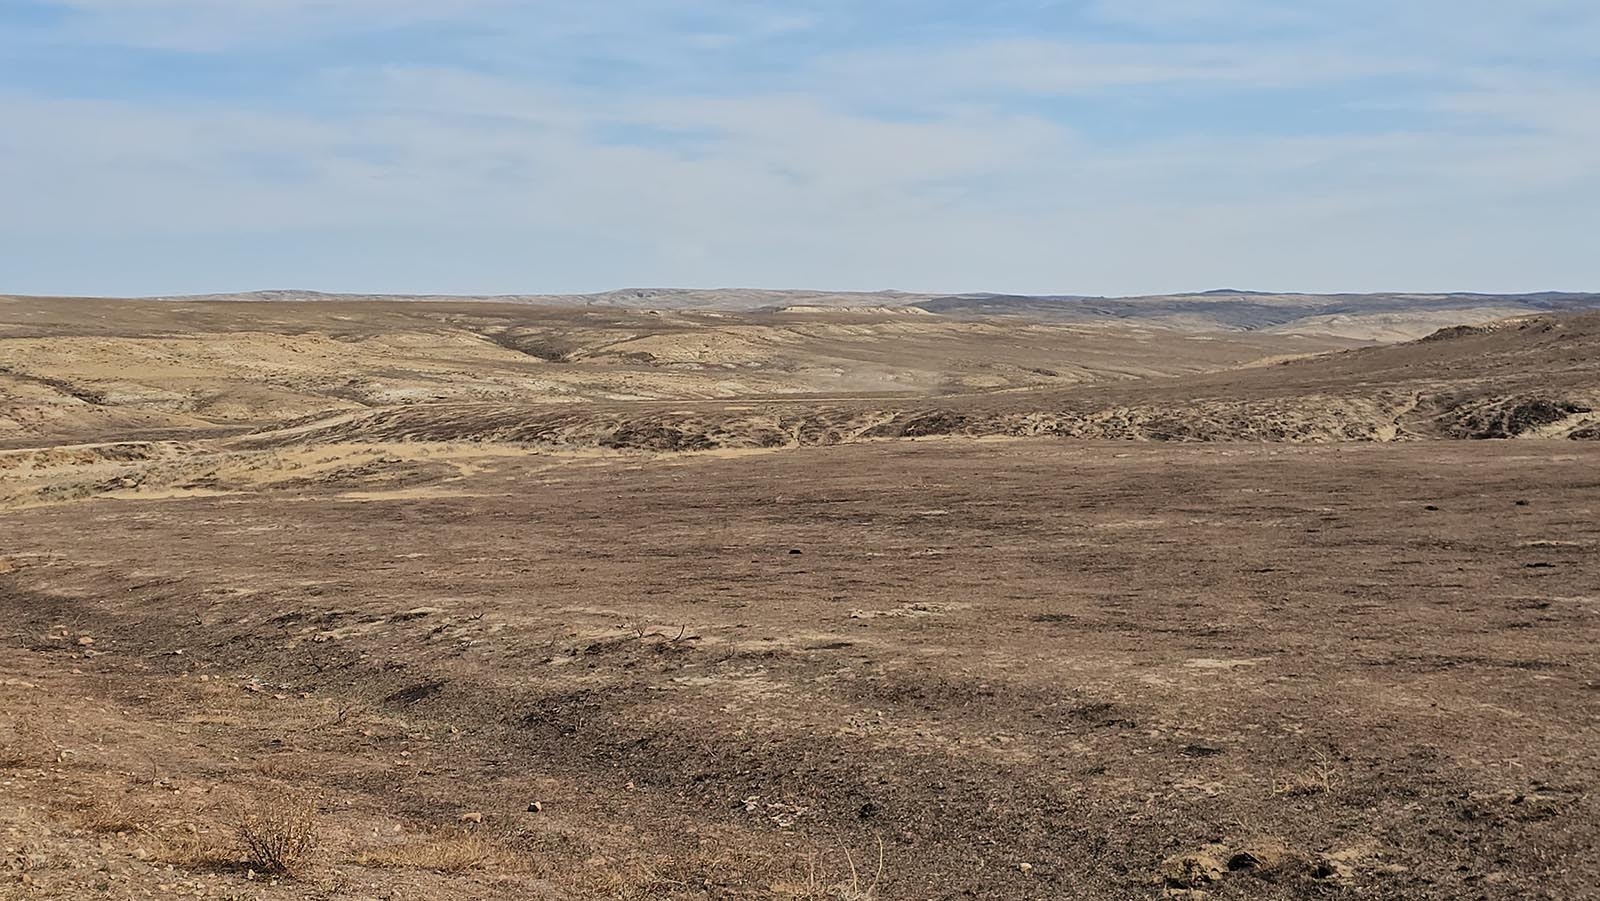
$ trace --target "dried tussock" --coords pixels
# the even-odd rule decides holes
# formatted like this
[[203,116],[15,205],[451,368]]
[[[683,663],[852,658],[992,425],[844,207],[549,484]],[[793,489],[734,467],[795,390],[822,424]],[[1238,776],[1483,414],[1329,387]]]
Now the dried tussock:
[[142,833],[154,834],[157,824],[152,811],[122,796],[106,795],[97,795],[77,803],[71,810],[71,815],[83,830],[97,834]]
[[31,718],[23,717],[14,722],[10,735],[0,734],[0,769],[13,769],[37,767],[68,763],[73,752],[57,743]]
[[36,748],[20,736],[10,738],[0,738],[0,770],[19,769],[38,763],[41,759]]
[[304,871],[317,849],[318,837],[318,819],[315,807],[305,800],[282,794],[260,802],[241,814],[234,830],[239,848],[254,869],[273,875],[294,875]]
[[159,835],[159,841],[151,858],[153,862],[178,869],[191,870],[231,870],[239,867],[238,857],[228,848],[219,846],[208,838],[195,834]]
[[1334,786],[1334,770],[1330,759],[1325,753],[1318,751],[1315,755],[1318,763],[1306,770],[1273,777],[1271,790],[1273,795],[1285,797],[1296,797],[1328,794],[1332,793]]
[[451,874],[457,874],[491,865],[502,870],[510,864],[503,851],[496,843],[477,832],[463,830],[431,835],[421,840],[367,850],[356,857],[356,863],[364,867],[385,869],[419,869]]
[[101,794],[76,802],[57,805],[85,832],[100,835],[131,835],[140,837],[141,843],[154,842],[151,860],[157,863],[183,869],[222,869],[238,866],[238,857],[201,834],[193,824],[179,829],[175,824],[163,821],[157,811],[142,803],[125,796]]

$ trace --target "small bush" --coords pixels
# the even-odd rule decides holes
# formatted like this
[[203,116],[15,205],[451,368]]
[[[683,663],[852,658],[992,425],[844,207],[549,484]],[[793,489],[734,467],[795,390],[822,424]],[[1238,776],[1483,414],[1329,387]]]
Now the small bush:
[[317,817],[315,808],[308,802],[282,795],[255,806],[241,816],[235,830],[241,850],[253,868],[270,875],[293,875],[303,871],[317,847]]

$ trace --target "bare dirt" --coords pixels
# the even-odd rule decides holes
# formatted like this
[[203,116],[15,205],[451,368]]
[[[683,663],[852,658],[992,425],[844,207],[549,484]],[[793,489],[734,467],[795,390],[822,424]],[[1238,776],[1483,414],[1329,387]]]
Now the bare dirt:
[[[1524,322],[1306,360],[1161,379],[1098,374],[1073,382],[911,396],[568,402],[391,400],[214,416],[186,407],[144,432],[113,428],[139,406],[98,393],[99,420],[53,419],[13,429],[0,471],[0,827],[6,833],[0,897],[469,898],[1597,898],[1600,659],[1600,444],[1591,441],[1595,324],[1580,318]],[[37,371],[49,343],[96,330],[12,315],[2,350],[15,422],[58,395],[108,390],[74,352]],[[290,799],[311,807],[318,849],[289,876],[261,872],[237,848],[237,825]],[[119,378],[193,398],[203,385],[131,367]],[[440,355],[423,343],[392,358],[405,380]],[[1112,422],[1124,431],[1001,428],[1003,424]],[[1305,350],[1291,344],[1232,350],[1233,364]],[[947,356],[978,363],[1009,339]],[[789,440],[757,441],[762,416]],[[1171,336],[1164,353],[1211,336]],[[104,328],[126,340],[126,317]]]

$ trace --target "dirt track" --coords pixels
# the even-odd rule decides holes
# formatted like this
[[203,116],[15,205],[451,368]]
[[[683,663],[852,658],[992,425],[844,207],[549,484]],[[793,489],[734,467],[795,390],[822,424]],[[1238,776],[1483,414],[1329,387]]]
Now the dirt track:
[[[339,468],[296,483],[215,496],[104,497],[8,512],[0,595],[9,631],[0,654],[1,706],[12,726],[5,815],[23,896],[82,897],[110,872],[109,896],[178,881],[238,897],[798,897],[811,859],[827,884],[848,881],[845,853],[871,877],[883,841],[881,898],[1146,898],[1198,889],[1215,897],[1576,898],[1595,896],[1600,814],[1595,801],[1600,577],[1600,446],[1542,441],[1303,447],[922,440],[729,456],[476,456],[469,468]],[[163,836],[184,826],[220,841],[237,806],[287,785],[315,790],[329,822],[326,856],[300,884],[271,887],[226,869],[163,870]],[[454,875],[374,864],[370,849],[455,829],[462,813],[479,812],[501,858]],[[148,837],[84,834],[79,800],[121,792],[155,823]]]

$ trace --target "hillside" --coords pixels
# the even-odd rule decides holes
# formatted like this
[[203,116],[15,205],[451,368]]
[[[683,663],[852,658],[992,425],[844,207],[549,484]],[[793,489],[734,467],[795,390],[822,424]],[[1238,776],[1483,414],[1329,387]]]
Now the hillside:
[[884,310],[795,310],[762,314],[548,307],[494,303],[286,302],[266,303],[0,300],[0,446],[139,435],[188,436],[220,429],[253,429],[308,415],[447,403],[571,405],[595,402],[730,400],[791,397],[922,397],[1205,372],[1284,354],[1303,354],[1351,346],[1347,340],[1233,333],[1204,337],[1130,323],[1041,324],[1023,320],[962,320]]
[[1438,438],[1600,438],[1600,351],[1600,315],[1524,318],[1486,327],[1456,327],[1419,341],[1177,378],[1155,378],[917,400],[768,400],[659,406],[604,404],[557,410],[526,405],[443,404],[400,407],[301,423],[290,429],[242,438],[250,446],[327,441],[467,440],[672,451],[822,445],[891,438],[1052,436],[1068,438],[1185,441],[1384,441]]

